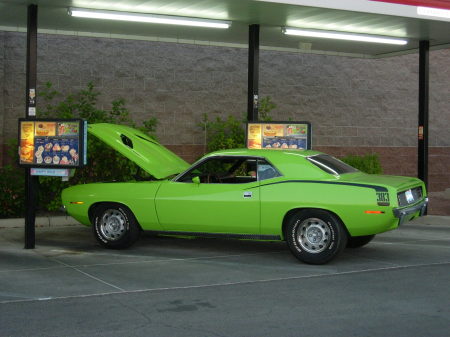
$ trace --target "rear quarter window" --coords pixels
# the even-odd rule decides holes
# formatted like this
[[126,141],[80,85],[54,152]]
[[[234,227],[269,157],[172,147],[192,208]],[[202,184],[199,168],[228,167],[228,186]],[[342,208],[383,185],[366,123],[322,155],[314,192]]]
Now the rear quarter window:
[[307,157],[307,160],[322,170],[330,174],[337,175],[348,173],[358,172],[359,171],[355,168],[329,155],[321,154],[316,156]]

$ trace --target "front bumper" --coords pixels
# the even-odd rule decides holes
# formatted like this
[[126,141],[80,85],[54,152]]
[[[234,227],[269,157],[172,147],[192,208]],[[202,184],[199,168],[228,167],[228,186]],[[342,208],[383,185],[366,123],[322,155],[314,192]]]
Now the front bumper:
[[398,226],[399,226],[406,222],[410,220],[410,216],[418,212],[419,212],[419,216],[423,216],[425,213],[427,208],[428,202],[428,198],[426,198],[419,203],[410,207],[402,208],[397,208],[393,209],[394,217],[399,218],[399,222]]

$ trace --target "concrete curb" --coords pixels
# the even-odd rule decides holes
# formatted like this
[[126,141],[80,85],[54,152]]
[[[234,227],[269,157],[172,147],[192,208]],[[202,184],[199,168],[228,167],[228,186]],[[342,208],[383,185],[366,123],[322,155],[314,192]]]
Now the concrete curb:
[[[69,216],[55,216],[51,217],[36,217],[35,224],[36,227],[46,227],[67,226],[80,225],[80,223],[73,218]],[[24,218],[12,218],[10,219],[0,219],[0,229],[7,228],[23,228],[25,223]]]
[[428,216],[426,216],[420,217],[413,220],[409,223],[415,224],[426,225],[450,225],[450,216],[426,215]]
[[[54,216],[52,217],[37,217],[35,223],[36,227],[47,227],[70,226],[81,225],[80,223],[70,216]],[[428,215],[414,220],[410,222],[414,224],[427,225],[450,225],[450,216],[444,216]],[[25,223],[24,218],[13,218],[11,219],[0,219],[0,229],[7,228],[23,228]]]

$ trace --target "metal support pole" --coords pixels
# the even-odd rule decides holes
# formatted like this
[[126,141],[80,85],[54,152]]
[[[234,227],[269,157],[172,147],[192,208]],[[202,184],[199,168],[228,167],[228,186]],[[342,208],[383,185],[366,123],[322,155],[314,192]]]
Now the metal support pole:
[[425,185],[428,186],[428,141],[429,131],[428,127],[429,113],[429,41],[420,41],[419,46],[419,104],[418,127],[418,177],[425,182]]
[[248,70],[248,108],[247,121],[258,121],[258,108],[259,96],[258,92],[259,88],[259,24],[253,24],[249,26],[249,42],[248,49],[249,47]]
[[[27,50],[26,73],[26,111],[25,116],[29,119],[34,119],[36,115],[36,89],[37,67],[37,14],[38,6],[33,4],[28,6],[27,39]],[[37,177],[31,176],[29,168],[25,168],[25,193],[26,197],[25,204],[26,209],[25,220],[25,249],[35,249],[35,225],[36,207],[37,185]]]

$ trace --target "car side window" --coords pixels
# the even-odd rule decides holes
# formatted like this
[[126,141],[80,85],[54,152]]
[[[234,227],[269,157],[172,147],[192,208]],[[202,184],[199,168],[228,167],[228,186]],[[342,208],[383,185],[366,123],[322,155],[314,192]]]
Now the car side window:
[[275,167],[265,160],[258,160],[258,180],[260,181],[272,178],[282,176],[279,172]]
[[211,157],[200,163],[177,179],[178,182],[192,183],[192,180],[195,176],[199,178],[201,183],[216,184],[232,184],[247,183],[257,181],[257,159],[244,157],[231,157]]

